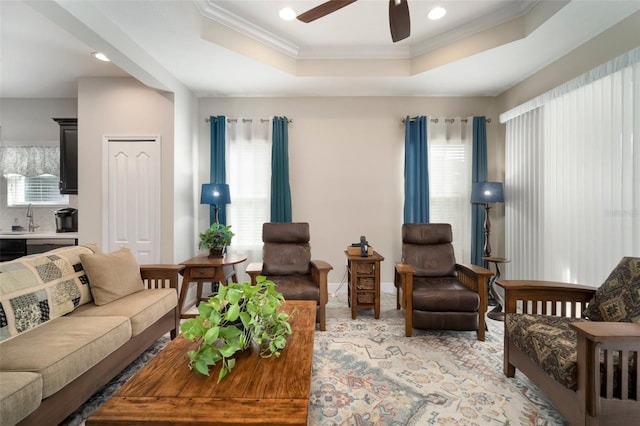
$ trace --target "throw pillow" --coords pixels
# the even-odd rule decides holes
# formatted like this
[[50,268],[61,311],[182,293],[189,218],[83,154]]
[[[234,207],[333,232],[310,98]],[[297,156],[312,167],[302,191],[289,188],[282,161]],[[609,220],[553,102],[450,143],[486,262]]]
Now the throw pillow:
[[622,322],[627,322],[640,323],[640,258],[624,257],[619,263],[602,285],[597,290],[584,313],[584,316],[593,321]]
[[133,293],[143,290],[144,286],[141,277],[139,266],[136,260],[128,248],[124,248],[109,254],[101,253],[79,255],[81,262],[89,280],[89,284],[95,305],[103,305]]

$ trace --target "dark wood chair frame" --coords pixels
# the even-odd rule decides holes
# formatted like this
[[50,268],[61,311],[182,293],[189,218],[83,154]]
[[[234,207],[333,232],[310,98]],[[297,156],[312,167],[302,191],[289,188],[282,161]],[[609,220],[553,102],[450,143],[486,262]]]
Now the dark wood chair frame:
[[[487,284],[488,280],[494,273],[484,268],[474,265],[460,264],[456,264],[456,272],[461,283],[470,289],[479,294],[480,300],[480,304],[478,312],[478,325],[477,336],[479,341],[484,341],[486,326],[485,314],[488,308]],[[397,291],[396,309],[404,308],[405,312],[405,334],[408,338],[412,336],[413,324],[412,294],[413,290],[413,277],[415,270],[411,265],[403,263],[398,263],[395,267],[394,284]]]
[[[584,321],[570,324],[577,334],[577,391],[570,390],[552,378],[524,353],[514,346],[505,333],[504,342],[504,374],[508,377],[514,377],[517,368],[536,384],[571,425],[604,425],[609,426],[637,424],[640,414],[640,405],[638,385],[640,381],[640,324],[631,323]],[[570,317],[581,317],[584,310],[595,293],[597,288],[573,284],[541,281],[511,281],[503,280],[496,283],[505,290],[505,315],[521,313]],[[628,378],[630,355],[635,361],[635,395],[628,396],[630,385]],[[616,371],[621,371],[621,397],[613,397],[613,377]],[[614,352],[621,354],[619,368],[614,368]]]
[[[178,304],[176,307],[154,323],[141,333],[131,339],[104,359],[48,398],[44,399],[36,410],[17,424],[21,425],[33,425],[58,424],[77,409],[97,391],[106,384],[143,353],[160,337],[169,331],[171,339],[175,338],[179,331],[179,322],[180,318]],[[171,288],[178,289],[178,274],[185,267],[180,265],[157,265],[140,265],[141,275],[146,288]]]

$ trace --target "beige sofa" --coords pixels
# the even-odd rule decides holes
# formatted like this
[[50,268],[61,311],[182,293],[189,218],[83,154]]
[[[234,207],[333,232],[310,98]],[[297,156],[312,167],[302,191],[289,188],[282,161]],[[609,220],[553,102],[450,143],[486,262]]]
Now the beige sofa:
[[101,253],[92,245],[64,248],[0,263],[0,425],[28,424],[39,425],[59,423],[167,332],[174,338],[179,328],[177,297],[178,274],[183,267],[175,265],[138,265],[127,249],[110,254]]

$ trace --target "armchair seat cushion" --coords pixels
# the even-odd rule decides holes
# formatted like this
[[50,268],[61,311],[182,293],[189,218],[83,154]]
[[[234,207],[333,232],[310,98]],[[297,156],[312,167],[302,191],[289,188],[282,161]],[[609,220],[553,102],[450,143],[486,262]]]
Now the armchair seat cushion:
[[581,321],[580,319],[542,315],[520,314],[507,314],[505,318],[505,333],[514,345],[523,352],[545,371],[548,375],[568,389],[575,390],[577,385],[576,332],[569,327],[570,322]]
[[413,287],[413,310],[437,312],[478,312],[480,304],[480,298],[478,294],[462,284],[456,277],[421,277],[415,276]]
[[[518,349],[525,353],[552,378],[570,390],[577,391],[577,349],[576,345],[577,333],[568,325],[573,322],[582,322],[587,320],[582,319],[542,315],[520,314],[507,314],[505,318],[505,334]],[[620,351],[613,351],[613,366],[618,372],[613,375],[613,396],[620,399],[621,391],[621,378],[619,368]],[[628,394],[629,399],[635,394],[637,383],[635,379],[637,367],[636,359],[632,356],[629,361],[628,375],[630,384]],[[604,396],[606,377],[604,354],[600,360],[601,392]]]
[[319,303],[320,299],[320,290],[317,284],[313,282],[311,275],[269,275],[267,278],[273,281],[276,285],[277,290],[283,294],[285,300],[313,300]]

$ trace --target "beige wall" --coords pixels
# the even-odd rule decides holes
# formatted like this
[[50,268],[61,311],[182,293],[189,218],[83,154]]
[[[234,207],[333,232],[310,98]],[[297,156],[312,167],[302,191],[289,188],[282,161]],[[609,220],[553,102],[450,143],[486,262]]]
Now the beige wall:
[[132,78],[84,78],[78,82],[78,173],[79,177],[78,194],[79,211],[83,218],[79,223],[80,243],[96,242],[100,247],[105,248],[107,243],[102,240],[102,228],[104,220],[102,213],[102,171],[103,167],[102,148],[102,136],[160,136],[162,145],[161,216],[161,262],[174,262],[173,243],[173,227],[174,201],[172,196],[174,181],[174,115],[173,96],[161,93],[148,88]]
[[[403,219],[403,184],[404,126],[401,121],[406,115],[463,116],[485,115],[493,120],[487,126],[489,150],[490,177],[501,180],[502,169],[500,151],[495,145],[497,114],[492,98],[479,98],[336,97],[330,98],[208,98],[200,100],[200,143],[198,163],[199,173],[199,184],[208,182],[209,160],[209,124],[204,121],[209,115],[219,115],[263,118],[275,115],[285,115],[294,121],[289,127],[289,154],[293,217],[294,221],[310,222],[312,257],[328,261],[334,268],[329,277],[331,283],[340,283],[346,271],[344,251],[346,246],[365,235],[372,246],[385,257],[382,268],[382,283],[393,282],[393,264],[400,259],[400,230]],[[200,233],[207,225],[207,206],[198,209]],[[501,238],[492,239],[497,254],[502,248]]]

